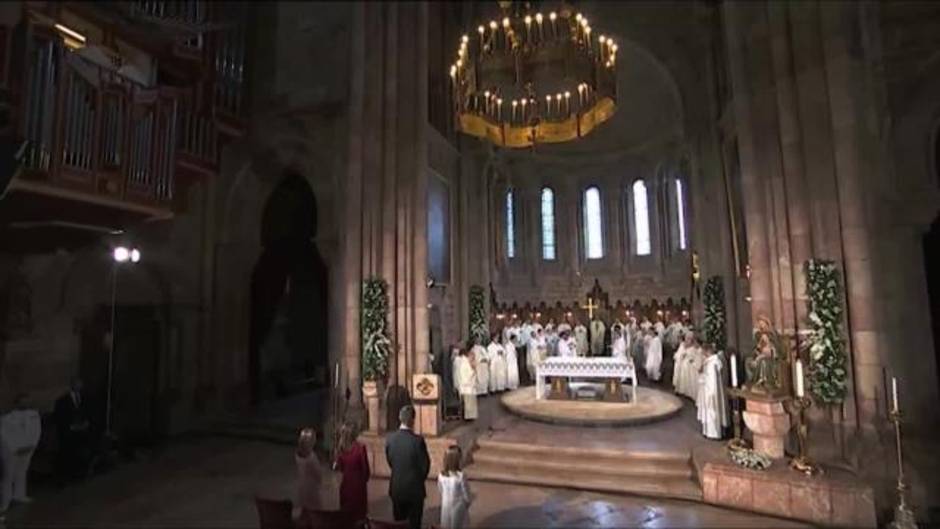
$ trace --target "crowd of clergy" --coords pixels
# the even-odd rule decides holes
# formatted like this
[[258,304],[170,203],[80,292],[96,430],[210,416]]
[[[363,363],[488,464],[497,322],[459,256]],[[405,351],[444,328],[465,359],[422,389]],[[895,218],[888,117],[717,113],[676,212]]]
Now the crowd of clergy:
[[641,368],[650,382],[660,382],[664,377],[664,360],[671,352],[672,383],[675,393],[693,399],[704,437],[720,440],[729,423],[725,385],[728,369],[725,353],[697,339],[690,322],[677,319],[669,321],[629,318],[627,322],[615,321],[610,325],[608,346],[606,323],[596,318],[587,326],[571,318],[559,324],[550,319],[544,326],[539,321],[513,319],[486,339],[474,339],[465,348],[453,347],[452,377],[454,389],[461,397],[461,413],[464,420],[470,421],[478,418],[478,399],[489,394],[497,394],[535,383],[537,366],[548,357],[594,357],[609,356],[623,359]]

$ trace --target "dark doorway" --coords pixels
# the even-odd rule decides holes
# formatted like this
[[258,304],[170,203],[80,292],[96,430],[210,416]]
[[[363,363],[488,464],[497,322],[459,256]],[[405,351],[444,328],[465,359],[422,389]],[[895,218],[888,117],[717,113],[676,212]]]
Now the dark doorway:
[[314,195],[304,178],[296,174],[288,174],[275,189],[264,208],[261,221],[262,254],[254,268],[251,285],[251,318],[249,364],[251,403],[281,398],[325,385],[328,379],[327,268],[313,241],[316,234],[317,209]]
[[[925,267],[930,308],[934,347],[937,364],[940,367],[940,216],[934,222],[924,238],[924,245]],[[937,376],[940,384],[940,369],[938,369]]]
[[[164,326],[159,307],[147,305],[118,305],[115,314],[115,338],[112,370],[111,411],[112,430],[125,446],[152,445],[165,430],[159,419],[160,413],[158,391],[161,351],[164,344]],[[85,394],[92,409],[95,430],[105,431],[106,422],[109,335],[111,331],[111,306],[101,306],[83,327],[80,374],[85,386]]]

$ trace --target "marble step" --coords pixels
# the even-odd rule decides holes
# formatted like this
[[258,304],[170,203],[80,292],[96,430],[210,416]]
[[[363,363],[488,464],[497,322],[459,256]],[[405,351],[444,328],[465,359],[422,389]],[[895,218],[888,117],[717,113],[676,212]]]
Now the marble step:
[[584,452],[576,459],[570,456],[558,458],[508,457],[503,453],[480,450],[472,455],[473,462],[496,467],[501,465],[519,472],[525,472],[531,469],[535,469],[564,474],[573,471],[582,471],[601,476],[629,478],[678,478],[693,479],[693,467],[689,461],[662,461],[633,458],[615,461],[595,459],[589,452]]
[[676,451],[631,451],[600,448],[540,445],[531,443],[497,441],[488,439],[477,439],[478,452],[497,453],[512,458],[535,458],[552,460],[573,459],[582,462],[588,453],[591,460],[600,463],[627,463],[636,461],[681,464],[691,468],[691,456],[688,452]]
[[466,467],[465,472],[470,479],[476,481],[486,481],[595,491],[599,492],[680,499],[684,500],[701,501],[703,497],[700,487],[690,478],[666,477],[634,477],[602,475],[587,470],[573,469],[562,471],[528,467],[518,470],[503,463],[479,462]]

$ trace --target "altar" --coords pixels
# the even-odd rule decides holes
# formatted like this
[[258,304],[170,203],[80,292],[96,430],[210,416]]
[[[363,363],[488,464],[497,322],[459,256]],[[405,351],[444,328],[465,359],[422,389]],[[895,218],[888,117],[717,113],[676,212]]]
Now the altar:
[[637,380],[635,366],[632,359],[627,359],[604,357],[548,357],[537,366],[536,385],[536,398],[540,400],[548,397],[549,386],[547,381],[550,377],[561,382],[556,383],[555,389],[559,390],[563,385],[566,389],[568,379],[600,379],[605,381],[605,393],[608,401],[619,395],[622,387],[621,382],[628,378],[631,384],[631,404],[636,403]]

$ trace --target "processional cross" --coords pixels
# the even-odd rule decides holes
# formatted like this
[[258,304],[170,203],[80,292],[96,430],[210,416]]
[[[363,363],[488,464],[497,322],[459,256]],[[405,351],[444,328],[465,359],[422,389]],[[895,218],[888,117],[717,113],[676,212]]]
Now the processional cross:
[[594,310],[600,308],[600,306],[593,303],[593,298],[588,296],[588,301],[586,305],[580,308],[588,310],[589,314],[589,319],[593,321],[593,314]]

